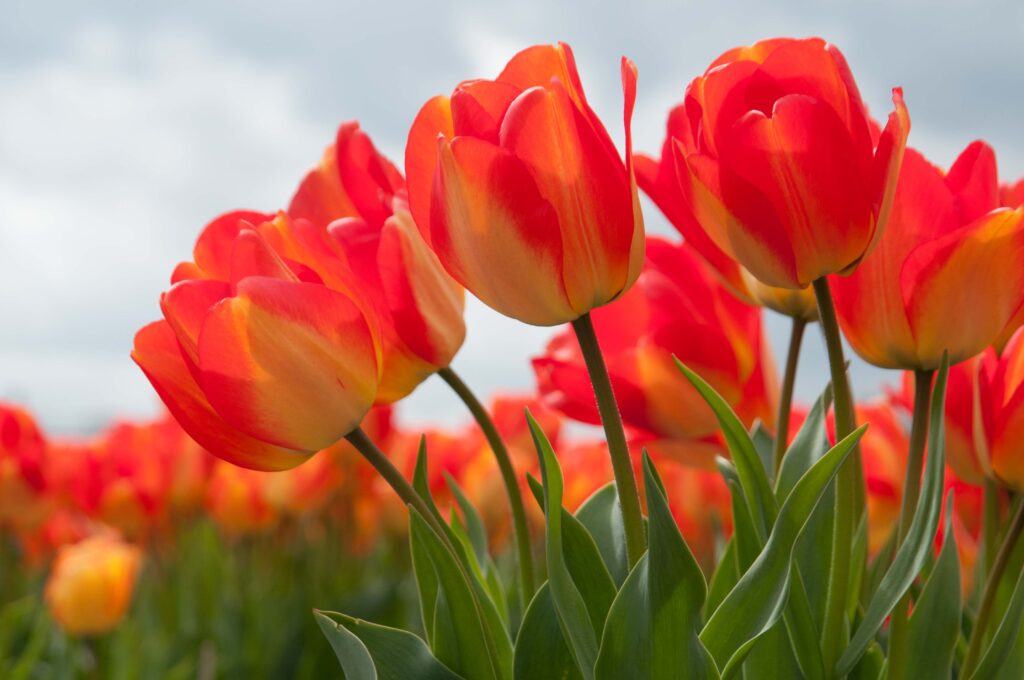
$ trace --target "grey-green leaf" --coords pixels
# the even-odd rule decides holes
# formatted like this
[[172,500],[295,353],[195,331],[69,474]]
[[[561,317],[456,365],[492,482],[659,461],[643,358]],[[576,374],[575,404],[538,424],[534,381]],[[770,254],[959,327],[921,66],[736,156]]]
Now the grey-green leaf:
[[706,586],[702,572],[676,525],[650,459],[645,455],[643,463],[649,515],[649,549],[627,578],[608,615],[596,668],[596,677],[601,680],[635,677],[647,680],[667,680],[679,678],[705,679],[718,677],[717,669],[698,637],[701,621],[701,610],[706,594]]
[[757,638],[774,625],[782,616],[789,592],[793,547],[804,525],[824,491],[865,430],[863,426],[837,444],[800,479],[782,507],[763,551],[714,613],[699,636],[726,677],[738,670],[738,666]]
[[513,676],[514,680],[535,680],[539,678],[552,678],[552,680],[582,680],[583,676],[575,662],[563,636],[554,607],[548,583],[544,583],[536,593],[526,612],[516,641]]
[[622,515],[616,488],[613,482],[609,482],[589,497],[576,511],[576,517],[586,528],[596,543],[605,564],[616,586],[621,586],[629,572]]
[[317,622],[335,651],[347,680],[407,680],[412,677],[421,680],[462,680],[462,678],[432,656],[424,641],[410,632],[374,624],[338,613],[314,611]]

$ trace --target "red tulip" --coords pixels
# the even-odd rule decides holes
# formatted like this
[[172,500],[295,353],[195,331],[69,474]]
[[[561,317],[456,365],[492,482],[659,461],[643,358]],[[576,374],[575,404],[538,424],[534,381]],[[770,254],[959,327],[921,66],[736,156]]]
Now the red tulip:
[[[687,88],[674,145],[680,191],[693,216],[716,247],[771,287],[802,288],[824,275],[852,270],[882,235],[890,207],[910,122],[899,89],[893,91],[896,109],[877,142],[873,140],[866,111],[846,61],[835,47],[817,38],[799,40],[778,38],[727,51]],[[706,243],[702,249],[716,262],[723,258]],[[715,266],[723,272],[729,265]]]
[[383,358],[382,375],[377,394],[377,403],[389,403],[403,397],[438,369],[448,366],[464,340],[463,289],[449,277],[415,228],[406,203],[404,179],[396,168],[374,148],[371,140],[354,121],[341,124],[334,144],[326,150],[321,165],[307,174],[288,207],[289,217],[303,219],[330,236],[346,257],[335,262],[312,257],[300,247],[291,255],[324,275],[321,268],[352,266],[359,290],[370,300],[380,323]]
[[994,151],[986,144],[974,141],[945,174],[913,149],[907,149],[887,230],[876,248],[849,277],[832,279],[831,283],[840,325],[854,350],[869,362],[884,367],[910,369],[936,369],[946,350],[953,364],[975,355],[995,342],[1016,312],[1024,306],[1024,211],[999,207]]
[[1024,491],[1024,451],[1021,446],[1024,441],[1024,330],[1020,330],[1012,337],[1001,356],[990,348],[981,358],[977,382],[979,413],[980,419],[975,421],[977,427],[981,428],[980,442],[984,448],[980,453],[981,465],[998,481],[1016,491]]
[[39,525],[45,518],[48,511],[47,482],[45,475],[46,457],[46,445],[43,436],[31,415],[23,409],[12,404],[0,402],[0,528],[7,523],[18,529],[29,530]]
[[327,256],[330,247],[306,223],[252,213],[229,213],[211,222],[197,240],[194,261],[176,269],[173,286],[160,298],[165,320],[148,325],[136,334],[133,356],[177,420],[202,447],[227,461],[257,469],[291,468],[355,429],[375,400],[380,371],[380,347],[376,319],[359,293],[344,290],[353,280],[344,270],[331,279],[331,288],[317,272],[272,248],[269,241],[288,237],[310,245],[304,252]]
[[406,154],[410,204],[417,225],[450,274],[486,304],[504,314],[535,325],[553,325],[571,321],[619,296],[638,277],[643,255],[643,225],[632,168],[630,121],[635,97],[636,73],[631,62],[622,59],[626,153],[625,163],[586,100],[569,46],[534,46],[515,55],[497,79],[461,82],[450,97],[438,96],[424,104],[410,130]]
[[[594,322],[625,424],[656,439],[693,440],[716,434],[719,425],[710,409],[673,363],[673,354],[712,384],[748,424],[758,417],[770,426],[774,422],[775,372],[762,330],[761,311],[734,298],[690,249],[651,236],[647,244],[647,265],[635,287],[619,300],[593,313]],[[579,347],[569,330],[563,330],[551,340],[544,355],[532,360],[540,391],[548,404],[577,420],[594,424],[601,422]]]

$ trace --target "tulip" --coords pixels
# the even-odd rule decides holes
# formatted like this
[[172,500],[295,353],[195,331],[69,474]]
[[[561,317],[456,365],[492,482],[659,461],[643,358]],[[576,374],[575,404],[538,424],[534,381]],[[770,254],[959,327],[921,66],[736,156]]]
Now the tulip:
[[72,635],[91,635],[105,633],[115,628],[123,618],[130,604],[142,558],[140,549],[111,535],[100,534],[61,548],[58,552],[45,588],[45,597],[52,616],[65,631]]
[[1024,210],[999,207],[994,153],[988,145],[976,141],[967,147],[946,173],[930,164],[920,153],[908,148],[900,175],[889,224],[875,251],[849,277],[833,279],[831,283],[840,324],[853,349],[868,362],[883,367],[934,371],[948,350],[951,365],[966,359],[994,343],[1024,303]]
[[852,270],[883,234],[910,122],[898,88],[892,93],[896,109],[877,142],[873,141],[865,108],[850,71],[838,49],[818,38],[797,40],[779,38],[727,51],[688,86],[674,135],[674,154],[680,191],[693,216],[714,245],[765,284],[799,290],[825,275]]
[[45,518],[48,511],[47,480],[44,474],[46,462],[46,444],[42,434],[30,414],[16,405],[0,402],[0,528],[7,523],[18,529],[29,530],[39,525]]
[[729,289],[744,301],[761,305],[788,316],[809,321],[817,318],[817,307],[812,288],[806,287],[798,290],[769,286],[761,282],[718,246],[701,226],[682,191],[677,174],[674,150],[677,139],[686,139],[689,132],[685,105],[680,104],[670,111],[660,160],[643,154],[635,154],[634,160],[638,186],[647,193],[685,240],[686,244],[696,251]]
[[554,325],[574,320],[621,295],[638,276],[643,258],[643,225],[632,166],[630,120],[635,99],[636,71],[628,60],[622,59],[626,156],[624,163],[599,119],[586,101],[571,49],[563,44],[531,47],[515,55],[496,80],[474,80],[461,83],[450,97],[438,96],[425,103],[412,125],[405,154],[411,212],[422,234],[452,276],[487,305],[508,316],[536,325]]
[[[748,426],[757,418],[769,426],[773,424],[776,377],[763,332],[760,310],[733,297],[692,250],[652,236],[647,239],[647,266],[634,287],[620,299],[592,314],[624,422],[650,439],[696,441],[718,432],[718,420],[693,387],[682,376],[674,364],[673,354],[708,381],[727,400]],[[552,338],[544,354],[532,360],[540,391],[546,403],[571,418],[588,423],[600,422],[581,352],[567,329]],[[696,447],[706,452],[701,461],[689,461],[711,467],[719,447]]]
[[[436,370],[448,366],[464,340],[463,289],[448,276],[413,224],[405,196],[405,182],[398,170],[376,150],[370,139],[354,121],[340,125],[334,145],[327,149],[320,165],[308,173],[290,203],[288,213],[291,218],[308,220],[314,227],[327,233],[346,255],[347,265],[352,267],[360,290],[369,298],[380,323],[383,358],[382,376],[377,392],[377,404],[387,404],[402,398]],[[325,261],[306,259],[305,263],[315,269]],[[333,266],[346,266],[340,260]],[[303,260],[301,251],[296,257]]]
[[991,476],[1003,485],[1019,492],[1024,490],[1024,456],[1021,451],[1024,440],[1024,330],[1020,330],[1012,337],[1001,356],[990,349],[979,359],[980,365],[977,378],[979,417],[974,423],[981,431],[979,441],[983,448],[980,452],[981,463]]
[[208,483],[205,506],[208,513],[222,530],[226,534],[233,537],[259,532],[268,529],[277,517],[267,493],[268,476],[264,473],[235,466],[219,460],[214,468]]
[[292,227],[287,218],[247,213],[230,213],[211,222],[197,240],[193,261],[175,270],[175,284],[160,298],[165,320],[148,325],[136,334],[133,356],[176,419],[198,444],[220,458],[249,468],[271,470],[290,468],[355,430],[375,400],[380,370],[380,347],[376,321],[359,295],[327,286],[321,276],[300,263],[280,256],[267,240],[281,236],[302,237],[303,224]]

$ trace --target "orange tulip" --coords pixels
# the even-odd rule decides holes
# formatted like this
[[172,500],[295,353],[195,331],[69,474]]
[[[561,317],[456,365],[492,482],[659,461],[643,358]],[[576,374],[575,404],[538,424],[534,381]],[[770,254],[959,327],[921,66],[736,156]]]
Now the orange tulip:
[[268,529],[276,519],[276,515],[268,497],[266,487],[267,475],[258,471],[242,468],[219,460],[214,467],[208,484],[205,503],[207,511],[224,533],[234,537],[258,532]]
[[899,89],[893,91],[896,109],[877,142],[873,141],[866,112],[850,70],[837,48],[817,38],[799,40],[778,38],[727,51],[688,86],[674,132],[674,152],[679,189],[693,216],[715,246],[769,286],[801,289],[824,275],[852,270],[881,236],[890,207],[910,122]]
[[625,101],[625,163],[586,99],[569,46],[534,46],[515,55],[497,79],[461,82],[450,97],[438,96],[424,104],[410,130],[406,152],[410,205],[417,225],[450,274],[487,305],[508,316],[536,325],[554,325],[573,320],[621,295],[638,276],[643,260],[643,225],[632,166],[630,121],[635,97],[636,73],[632,63],[623,58],[621,70]]
[[[354,121],[341,124],[334,144],[326,150],[321,164],[307,174],[289,205],[288,213],[291,218],[307,220],[317,229],[329,234],[346,255],[361,290],[370,300],[380,323],[383,352],[382,376],[377,393],[377,404],[399,400],[437,370],[448,366],[464,340],[463,289],[448,276],[413,224],[407,205],[404,180],[396,168],[376,150],[370,139]],[[316,259],[305,263],[317,270]]]
[[200,446],[229,462],[256,469],[273,470],[294,467],[316,451],[330,445],[356,428],[375,400],[380,371],[380,346],[376,320],[358,293],[327,286],[321,276],[299,262],[283,258],[268,242],[282,237],[309,238],[308,222],[292,225],[284,216],[273,217],[254,213],[230,213],[211,222],[197,240],[194,262],[179,266],[174,275],[175,284],[160,298],[165,320],[148,325],[136,334],[133,356],[176,419]]
[[[708,406],[678,370],[673,361],[674,354],[716,388],[748,425],[758,418],[771,427],[775,417],[776,375],[763,332],[760,310],[738,300],[725,289],[692,250],[652,236],[647,241],[647,266],[635,286],[623,298],[593,313],[594,322],[625,424],[655,439],[694,441],[717,433],[719,424]],[[574,419],[596,424],[600,421],[589,378],[577,343],[569,330],[564,330],[553,338],[543,355],[532,360],[540,391],[548,404]],[[702,464],[710,466],[720,447],[703,447]]]
[[74,635],[89,635],[105,633],[117,627],[127,610],[131,600],[142,559],[141,550],[111,535],[101,534],[61,548],[58,553],[45,588],[45,596],[52,616],[67,633]]
[[983,468],[1000,483],[1018,491],[1024,491],[1024,380],[1024,330],[1019,330],[1009,342],[1001,356],[990,348],[980,359],[977,388],[980,420],[976,420],[976,427],[981,428],[980,442],[983,446],[980,457]]
[[974,141],[945,174],[913,149],[907,149],[888,226],[875,251],[848,277],[831,280],[839,322],[852,347],[866,360],[881,367],[911,369],[937,369],[946,350],[953,364],[973,356],[995,342],[1024,301],[1024,207],[1015,210],[999,207],[994,153],[988,145]]
[[660,161],[641,153],[634,156],[637,181],[641,189],[646,192],[684,238],[686,244],[694,249],[732,292],[745,301],[764,306],[791,317],[812,320],[817,318],[817,305],[812,289],[808,287],[801,289],[779,288],[761,283],[713,241],[698,222],[683,192],[677,175],[674,148],[677,139],[687,139],[689,125],[685,105],[681,104],[670,110]]
[[7,523],[17,529],[29,530],[39,525],[45,518],[48,511],[47,481],[44,475],[46,454],[46,446],[43,436],[32,417],[23,409],[12,404],[0,402],[0,528]]

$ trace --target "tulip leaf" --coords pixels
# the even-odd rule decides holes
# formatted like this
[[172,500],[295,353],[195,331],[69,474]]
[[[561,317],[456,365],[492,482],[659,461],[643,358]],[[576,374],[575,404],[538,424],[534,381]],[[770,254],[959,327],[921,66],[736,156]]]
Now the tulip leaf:
[[718,677],[717,669],[697,635],[701,625],[701,610],[706,594],[706,585],[700,568],[679,531],[652,463],[645,453],[643,464],[649,516],[649,547],[627,578],[613,604],[604,629],[596,670],[598,680],[634,677],[657,680],[683,677],[697,679]]
[[720,425],[734,464],[760,540],[764,541],[775,521],[777,507],[764,466],[754,444],[742,423],[722,397],[702,378],[675,358],[676,365],[709,405],[714,413]]
[[549,584],[545,582],[537,592],[526,611],[515,645],[513,676],[514,680],[533,680],[544,677],[557,678],[561,680],[582,680],[583,676],[575,662],[573,656],[564,639],[551,596]]
[[423,640],[410,632],[374,624],[334,612],[313,611],[318,623],[334,650],[347,680],[406,680],[413,677],[422,680],[461,680],[461,676],[453,672],[432,655]]
[[831,389],[827,388],[815,402],[786,452],[783,458],[775,488],[775,495],[779,502],[783,502],[806,471],[829,450],[829,445],[825,423],[827,413],[831,403]]
[[547,437],[528,411],[527,418],[540,461],[544,491],[546,528],[545,539],[548,574],[551,594],[559,624],[577,665],[587,680],[592,680],[598,649],[597,636],[585,601],[567,567],[563,546],[563,519],[562,504],[563,482],[561,470]]
[[609,482],[589,497],[576,511],[576,517],[584,526],[593,538],[616,587],[620,587],[628,574],[629,569],[622,516],[617,492],[614,482]]
[[730,538],[721,554],[717,565],[713,573],[708,586],[708,591],[704,610],[706,618],[716,609],[738,582],[740,575],[737,565],[735,538]]
[[980,662],[967,680],[983,680],[1000,676],[1005,662],[1009,658],[1017,643],[1024,617],[1024,569],[1018,576],[1009,602],[997,629],[991,641]]
[[836,665],[835,674],[841,676],[849,673],[876,634],[886,618],[911,585],[930,554],[940,515],[944,480],[945,441],[943,418],[945,394],[948,371],[948,359],[944,359],[936,379],[931,402],[928,446],[920,498],[904,541],[897,550],[893,561],[867,606],[862,620]]
[[749,433],[750,438],[758,455],[760,461],[765,472],[766,477],[770,480],[773,474],[774,458],[774,437],[760,420],[756,420]]
[[863,434],[865,427],[861,427],[842,440],[803,475],[783,504],[764,549],[712,616],[700,634],[701,639],[722,671],[723,677],[730,677],[739,670],[739,665],[754,643],[781,618],[788,598],[794,545],[804,525],[826,488]]
[[451,475],[445,472],[445,480],[451,492],[465,519],[465,529],[472,549],[480,566],[487,565],[487,534],[485,526],[479,513],[466,496],[462,488]]
[[[426,556],[433,570],[436,587],[433,626],[434,638],[430,645],[441,661],[454,670],[468,677],[502,679],[510,677],[512,662],[512,645],[495,606],[483,585],[469,575],[465,568],[416,509],[410,510],[410,533],[413,549]],[[426,568],[421,557],[418,568]]]
[[915,603],[908,625],[907,654],[913,665],[913,677],[932,678],[950,678],[952,674],[954,652],[959,635],[962,615],[960,567],[955,534],[952,529],[953,507],[953,493],[950,492],[946,507],[943,545],[935,565]]

